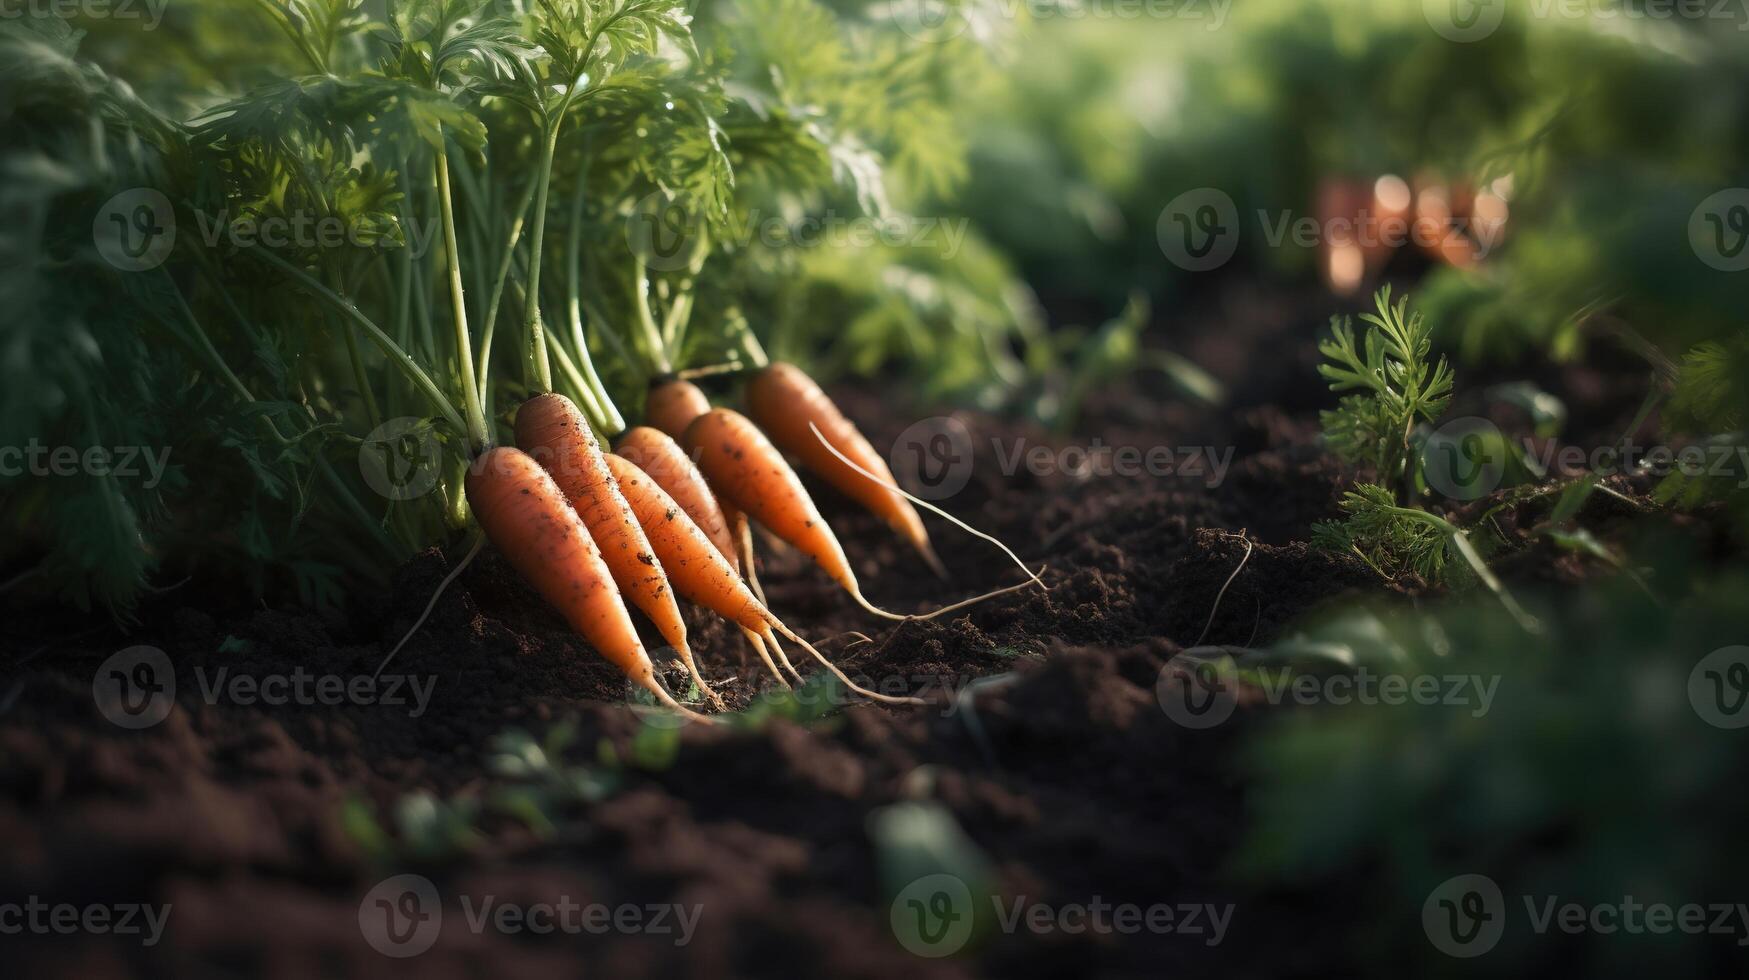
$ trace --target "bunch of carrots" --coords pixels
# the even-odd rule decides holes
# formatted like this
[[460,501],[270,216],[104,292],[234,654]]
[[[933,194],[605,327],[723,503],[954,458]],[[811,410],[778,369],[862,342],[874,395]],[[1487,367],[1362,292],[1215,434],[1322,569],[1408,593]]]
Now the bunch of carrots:
[[648,387],[645,424],[610,434],[613,451],[607,453],[590,420],[570,398],[548,390],[522,403],[514,420],[515,445],[486,448],[476,456],[466,479],[466,499],[487,536],[510,563],[608,660],[669,708],[703,719],[674,700],[658,681],[627,607],[639,609],[678,653],[699,691],[721,708],[722,700],[705,680],[690,646],[677,595],[735,623],[777,681],[799,676],[779,642],[779,635],[800,647],[863,696],[892,703],[922,703],[917,699],[883,695],[859,686],[768,609],[753,571],[751,520],[812,559],[865,610],[892,619],[929,618],[1040,580],[1028,569],[1028,581],[913,617],[886,612],[867,601],[842,547],[786,459],[785,452],[892,526],[938,573],[945,576],[920,515],[871,444],[807,374],[781,361],[758,368],[746,386],[749,416],[712,404],[695,383],[667,372]]

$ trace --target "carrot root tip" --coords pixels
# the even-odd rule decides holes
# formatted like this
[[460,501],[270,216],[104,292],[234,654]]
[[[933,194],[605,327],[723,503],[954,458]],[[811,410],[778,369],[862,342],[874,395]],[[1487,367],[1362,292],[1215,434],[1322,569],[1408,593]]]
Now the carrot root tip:
[[926,700],[917,697],[887,695],[867,689],[856,683],[837,666],[807,641],[773,618],[772,625],[789,639],[802,647],[831,672],[850,690],[872,700],[890,704],[920,706],[928,705]]
[[952,577],[929,541],[925,540],[916,543],[916,548],[920,556],[938,578],[945,582],[952,582]]
[[774,678],[787,690],[793,690],[792,686],[780,671],[767,650],[764,642],[758,633],[751,630],[744,629],[744,633]]
[[643,679],[642,684],[665,706],[688,720],[708,725],[714,725],[718,723],[715,719],[692,710],[682,705],[657,681],[652,673]]
[[805,684],[805,680],[794,667],[784,651],[782,645],[778,642],[777,637],[768,630],[765,638],[778,660],[796,682]]

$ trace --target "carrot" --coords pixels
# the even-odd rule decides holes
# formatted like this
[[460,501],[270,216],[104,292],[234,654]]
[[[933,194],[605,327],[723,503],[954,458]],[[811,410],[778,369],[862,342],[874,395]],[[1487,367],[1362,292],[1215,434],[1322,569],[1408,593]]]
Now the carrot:
[[772,631],[777,630],[804,647],[853,690],[868,697],[893,703],[923,703],[918,699],[886,696],[859,686],[809,644],[799,638],[756,598],[708,537],[650,475],[622,457],[610,453],[604,458],[662,563],[675,590],[688,599],[723,616],[744,629],[769,669],[782,680],[764,647],[767,643],[799,680]]
[[633,511],[617,485],[591,429],[574,403],[562,395],[550,393],[531,398],[519,408],[515,423],[517,446],[547,469],[595,541],[618,589],[648,616],[664,639],[677,649],[695,684],[719,706],[721,700],[699,674],[687,640],[687,630],[664,570]]
[[[682,376],[669,376],[651,383],[646,396],[646,420],[676,440],[680,439],[691,422],[712,408],[707,396],[687,378]],[[764,602],[765,597],[757,575],[750,525],[741,511],[718,495],[717,500],[734,549],[729,561],[745,574],[755,594]],[[694,515],[702,526],[709,526],[706,520]]]
[[[683,377],[671,376],[652,382],[646,394],[645,415],[650,424],[678,441],[692,421],[712,408],[709,399],[695,384]],[[733,540],[739,544],[747,527],[744,518],[734,506],[719,497],[719,505]],[[750,577],[755,576],[750,541],[748,536],[745,570]],[[755,590],[759,591],[756,576],[753,580]],[[733,563],[740,564],[739,559],[731,559]]]
[[[762,604],[766,601],[754,569],[751,537],[745,515],[720,502],[685,451],[665,433],[647,426],[637,426],[621,435],[615,452],[635,463],[675,500],[724,557],[732,570],[738,574],[744,569],[755,594]],[[755,633],[744,631],[754,649],[782,683],[788,684],[776,670],[761,638]],[[779,647],[777,655],[793,675],[794,670]]]
[[645,415],[648,424],[666,433],[676,440],[680,439],[687,427],[695,418],[712,409],[709,400],[697,386],[686,380],[671,377],[653,381],[646,394]]
[[[946,579],[947,574],[933,548],[920,515],[906,498],[888,487],[897,484],[884,459],[814,381],[798,368],[784,362],[774,362],[756,373],[746,388],[747,412],[777,447],[800,460],[802,464],[877,516],[908,541],[937,575]],[[864,473],[846,464],[813,434],[816,427],[839,453],[855,461]]]
[[698,466],[719,496],[760,522],[780,538],[810,557],[865,610],[891,620],[929,619],[1037,581],[1036,575],[1023,583],[917,615],[903,616],[876,607],[864,597],[841,545],[783,456],[749,419],[729,409],[716,408],[696,418],[688,427],[681,443],[696,455]]
[[677,704],[655,679],[654,671],[599,549],[551,476],[530,456],[512,447],[490,448],[471,465],[465,483],[468,503],[487,535],[513,567],[530,582],[601,655],[664,704],[694,720],[711,721]]
[[740,562],[729,521],[705,479],[682,448],[666,433],[647,426],[638,426],[627,430],[616,440],[614,452],[635,464],[653,479],[684,510],[738,574]]
[[[651,472],[652,463],[641,467],[620,454],[607,454],[606,460],[679,595],[720,614],[741,627],[759,656],[779,682],[788,686],[757,631],[765,624],[760,604],[741,582],[734,547],[714,540]],[[643,430],[668,443],[696,480],[677,481],[687,489],[703,488],[704,496],[716,510],[715,499],[683,451],[663,434],[647,428]],[[703,538],[717,557],[696,554],[698,538]],[[792,665],[784,658],[784,667],[799,680]],[[663,464],[654,464],[655,469],[673,473]]]

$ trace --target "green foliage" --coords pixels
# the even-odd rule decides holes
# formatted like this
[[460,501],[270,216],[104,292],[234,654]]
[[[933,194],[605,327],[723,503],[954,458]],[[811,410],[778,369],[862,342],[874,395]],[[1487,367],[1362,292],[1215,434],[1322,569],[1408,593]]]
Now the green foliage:
[[1388,489],[1374,484],[1361,484],[1343,495],[1340,505],[1346,520],[1315,523],[1312,528],[1312,544],[1325,550],[1357,556],[1386,579],[1394,580],[1407,573],[1413,573],[1429,583],[1442,583],[1446,571],[1449,535],[1437,526],[1403,511]]
[[1330,382],[1331,391],[1362,391],[1342,398],[1336,410],[1322,412],[1320,417],[1328,443],[1345,461],[1374,467],[1385,488],[1401,496],[1415,487],[1417,475],[1409,441],[1416,424],[1438,418],[1449,401],[1454,377],[1444,358],[1431,361],[1431,329],[1420,314],[1408,314],[1408,297],[1391,306],[1389,285],[1374,295],[1377,312],[1361,315],[1370,326],[1364,337],[1364,348],[1357,343],[1350,318],[1332,318],[1332,338],[1319,343],[1319,350],[1328,363],[1318,365],[1320,374]]
[[617,791],[620,776],[616,771],[569,763],[563,757],[577,740],[576,721],[569,720],[553,725],[541,740],[521,729],[511,728],[493,739],[489,768],[506,784],[494,789],[487,798],[490,809],[515,817],[538,832],[551,832],[570,808],[603,800]]
[[1723,342],[1708,342],[1697,345],[1684,356],[1666,413],[1666,424],[1674,430],[1701,433],[1717,433],[1742,429],[1749,418],[1749,391],[1745,390],[1744,379],[1749,377],[1749,338],[1738,336]]
[[1708,342],[1696,346],[1684,356],[1664,418],[1666,431],[1701,435],[1697,445],[1706,453],[1700,472],[1685,472],[1679,466],[1659,483],[1653,494],[1659,502],[1689,509],[1717,501],[1730,501],[1741,526],[1749,526],[1749,433],[1744,432],[1745,420],[1749,420],[1749,395],[1743,380],[1749,377],[1749,340],[1737,336],[1724,342]]
[[[1378,927],[1356,939],[1369,967],[1439,973],[1456,965],[1425,941],[1421,911],[1432,889],[1456,874],[1485,874],[1501,886],[1512,915],[1523,915],[1522,896],[1591,903],[1730,901],[1748,868],[1740,848],[1724,847],[1749,814],[1731,776],[1746,764],[1745,741],[1704,721],[1691,676],[1702,657],[1743,637],[1742,575],[1719,576],[1682,554],[1656,560],[1662,602],[1624,575],[1588,592],[1570,594],[1548,614],[1550,628],[1542,638],[1528,640],[1506,620],[1466,601],[1430,608],[1356,609],[1312,625],[1282,644],[1282,653],[1316,649],[1380,673],[1436,679],[1443,693],[1454,677],[1472,677],[1496,690],[1485,712],[1480,703],[1356,704],[1280,712],[1261,729],[1247,754],[1258,783],[1251,799],[1255,820],[1239,866],[1245,874],[1296,887],[1340,881],[1359,915]],[[1644,933],[1609,937],[1607,957],[1586,960],[1591,971],[1631,978],[1654,966],[1707,976],[1705,945],[1729,938]],[[1488,958],[1490,969],[1518,973],[1550,951],[1549,936],[1537,936],[1515,919]],[[1670,814],[1684,814],[1681,832],[1669,832]]]
[[[1018,390],[1025,368],[1003,347],[1029,312],[1005,263],[986,249],[931,256],[874,242],[812,246],[765,235],[762,223],[849,214],[896,221],[965,175],[960,102],[988,60],[974,43],[921,44],[884,19],[799,0],[709,6],[699,25],[676,0],[394,0],[381,8],[354,0],[195,0],[170,7],[165,31],[145,35],[94,22],[92,37],[40,15],[0,21],[0,167],[9,222],[1,237],[0,297],[19,313],[4,325],[5,445],[170,449],[170,466],[154,484],[115,474],[7,480],[7,573],[122,614],[153,576],[204,569],[325,606],[467,519],[458,475],[472,436],[472,397],[492,416],[528,389],[532,312],[544,307],[567,393],[600,406],[641,395],[646,321],[677,360],[723,360],[751,327],[821,370],[912,365],[935,392],[983,387],[991,362],[1004,372],[998,395]],[[92,246],[92,218],[114,193],[134,187],[162,191],[175,215],[176,244],[160,267],[136,274],[110,267]],[[437,450],[438,487],[424,498],[385,499],[359,478],[365,436],[392,419],[410,424],[397,444]],[[642,207],[697,223],[684,266],[653,262],[630,232]],[[556,132],[550,198],[533,214],[545,142]],[[453,204],[456,250],[445,249],[436,219]],[[849,320],[859,321],[850,346],[827,350]],[[433,176],[440,153],[452,178],[447,196]],[[463,338],[486,377],[466,378]]]

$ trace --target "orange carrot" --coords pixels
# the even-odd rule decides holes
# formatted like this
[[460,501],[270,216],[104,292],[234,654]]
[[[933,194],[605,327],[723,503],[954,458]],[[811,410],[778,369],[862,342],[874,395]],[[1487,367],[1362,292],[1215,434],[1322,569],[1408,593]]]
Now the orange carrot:
[[[746,388],[747,412],[777,447],[799,459],[802,464],[877,516],[907,540],[938,575],[945,578],[946,572],[933,548],[920,515],[907,499],[889,487],[897,484],[884,459],[811,377],[788,363],[774,362],[755,375]],[[833,454],[809,426],[816,427],[832,446],[878,480],[869,478]]]
[[608,661],[671,708],[697,720],[709,720],[678,705],[654,678],[654,671],[599,549],[553,479],[535,460],[517,449],[499,446],[481,455],[469,469],[465,486],[470,507],[489,538],[509,562]]
[[604,459],[664,569],[676,593],[722,615],[738,625],[757,630],[765,625],[764,610],[714,544],[668,493],[647,472],[616,454],[605,454]]
[[515,423],[517,446],[546,468],[600,548],[601,555],[621,593],[648,616],[664,639],[677,649],[694,682],[713,702],[722,703],[699,673],[687,641],[687,630],[663,567],[633,511],[617,485],[591,429],[574,403],[562,395],[550,393],[531,398],[519,408]]
[[715,408],[699,416],[689,426],[680,442],[693,454],[697,465],[721,499],[745,512],[818,563],[829,577],[854,594],[859,591],[854,574],[839,542],[783,456],[751,421],[731,409]]
[[705,479],[682,448],[666,433],[647,426],[638,426],[627,430],[616,442],[614,452],[635,464],[652,478],[686,512],[738,574],[740,563],[728,520]]
[[687,427],[696,417],[710,410],[711,406],[707,397],[698,387],[689,381],[677,378],[652,381],[646,395],[645,416],[648,424],[679,440]]
[[[676,377],[652,382],[646,395],[645,412],[647,422],[679,442],[692,421],[712,408],[708,398],[692,381]],[[744,518],[733,505],[719,497],[719,505],[732,537],[739,545],[745,526]],[[749,535],[745,569],[749,576],[754,576]],[[731,563],[742,564],[737,557]],[[756,577],[753,585],[758,590]]]
[[743,510],[779,537],[810,557],[865,610],[885,618],[900,620],[932,618],[1038,581],[1035,575],[1028,581],[914,616],[897,615],[872,605],[864,596],[840,543],[783,457],[749,419],[729,409],[717,408],[703,414],[690,424],[681,443],[697,457],[697,464],[721,499]]
[[[773,633],[774,628],[804,647],[853,690],[868,697],[894,703],[922,703],[916,698],[897,698],[873,692],[854,683],[820,653],[788,629],[752,593],[707,536],[653,478],[631,462],[611,453],[604,457],[676,590],[684,597],[725,617],[745,630],[768,668],[782,680],[764,647],[766,643],[781,657],[784,655]],[[783,665],[800,680],[785,656]]]

